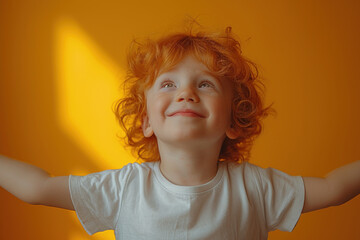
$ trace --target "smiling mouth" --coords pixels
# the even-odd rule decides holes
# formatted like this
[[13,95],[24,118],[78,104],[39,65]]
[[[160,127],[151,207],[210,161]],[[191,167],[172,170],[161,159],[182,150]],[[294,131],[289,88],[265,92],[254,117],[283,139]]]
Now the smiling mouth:
[[176,113],[170,116],[178,116],[193,117],[200,117],[200,116],[194,113],[193,113],[180,112]]
[[191,110],[186,109],[186,110],[177,111],[169,115],[170,117],[175,116],[193,117],[205,118],[204,117],[203,115],[202,117],[202,115],[195,112]]

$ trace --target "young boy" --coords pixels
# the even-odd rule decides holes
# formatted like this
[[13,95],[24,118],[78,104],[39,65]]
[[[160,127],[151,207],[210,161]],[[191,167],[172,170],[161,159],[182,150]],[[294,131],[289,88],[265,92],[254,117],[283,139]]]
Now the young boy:
[[25,202],[75,210],[82,224],[89,234],[110,229],[114,230],[117,239],[267,239],[267,232],[277,229],[291,231],[295,226],[301,213],[342,204],[360,193],[360,160],[335,170],[325,178],[294,177],[271,168],[263,169],[247,162],[254,137],[261,133],[260,121],[271,109],[263,107],[255,65],[242,56],[239,43],[231,34],[231,28],[227,28],[225,33],[182,33],[169,35],[157,41],[148,40],[145,44],[133,44],[128,56],[129,73],[126,82],[127,95],[116,104],[115,113],[126,134],[126,141],[144,162],[143,164],[129,164],[122,169],[110,170],[81,177],[75,176],[50,177],[47,173],[36,167],[0,156],[0,185]]

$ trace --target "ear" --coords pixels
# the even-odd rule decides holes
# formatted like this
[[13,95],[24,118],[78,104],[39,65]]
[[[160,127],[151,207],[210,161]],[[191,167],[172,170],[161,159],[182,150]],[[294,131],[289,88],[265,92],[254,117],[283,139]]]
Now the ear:
[[233,128],[229,128],[226,132],[226,136],[230,139],[237,139],[235,138],[239,137],[239,133],[234,129]]
[[142,128],[144,136],[147,137],[147,138],[152,136],[153,134],[153,130],[151,126],[150,125],[149,119],[147,115],[146,114],[143,118],[142,124]]

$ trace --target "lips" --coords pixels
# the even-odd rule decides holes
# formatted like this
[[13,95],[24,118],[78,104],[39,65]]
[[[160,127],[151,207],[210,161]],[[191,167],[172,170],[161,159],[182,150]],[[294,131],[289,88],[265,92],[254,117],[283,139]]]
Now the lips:
[[189,109],[181,109],[183,110],[178,110],[169,114],[168,116],[177,116],[194,117],[198,117],[203,118],[205,117],[201,114],[193,110]]

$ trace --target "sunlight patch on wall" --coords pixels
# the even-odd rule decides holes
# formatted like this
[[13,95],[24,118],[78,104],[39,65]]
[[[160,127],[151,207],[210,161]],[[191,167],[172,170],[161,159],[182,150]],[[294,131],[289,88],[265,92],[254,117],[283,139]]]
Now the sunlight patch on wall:
[[120,81],[124,76],[124,70],[120,69],[84,31],[73,20],[64,18],[59,20],[55,28],[55,63],[57,100],[58,116],[59,124],[63,129],[83,151],[93,159],[95,164],[101,168],[118,168],[133,160],[130,154],[124,150],[116,135],[120,130],[114,116],[112,109],[112,104],[116,101],[119,96],[119,92]]

